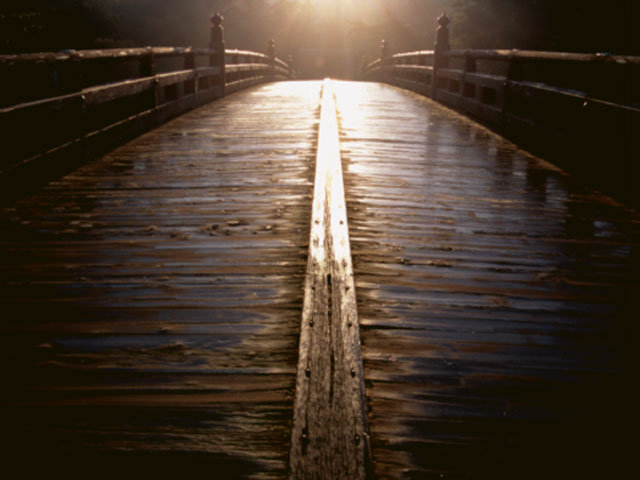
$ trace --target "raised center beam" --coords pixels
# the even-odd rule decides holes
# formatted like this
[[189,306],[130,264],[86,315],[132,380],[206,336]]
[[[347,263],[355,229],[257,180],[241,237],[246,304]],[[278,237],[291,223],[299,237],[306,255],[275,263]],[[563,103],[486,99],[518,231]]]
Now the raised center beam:
[[321,117],[319,132],[308,260],[305,284],[290,459],[290,479],[363,479],[370,476],[371,461],[366,402],[355,291],[349,240],[334,94],[331,81],[326,78],[323,85]]

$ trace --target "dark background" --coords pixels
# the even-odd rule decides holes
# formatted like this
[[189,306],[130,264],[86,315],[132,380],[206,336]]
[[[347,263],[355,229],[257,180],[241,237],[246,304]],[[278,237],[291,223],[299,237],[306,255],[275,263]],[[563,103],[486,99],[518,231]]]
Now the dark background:
[[0,7],[0,53],[9,53],[131,46],[207,46],[209,41],[209,18],[216,11],[223,13],[227,47],[265,51],[268,38],[276,39],[278,56],[286,59],[291,53],[305,76],[333,75],[349,77],[365,55],[369,59],[378,58],[381,38],[387,38],[391,52],[433,48],[435,19],[444,9],[452,20],[451,35],[453,48],[508,48],[584,52],[607,52],[617,54],[640,54],[640,42],[635,23],[640,19],[640,2],[636,0],[610,0],[606,2],[588,2],[583,0],[101,0],[2,0]]

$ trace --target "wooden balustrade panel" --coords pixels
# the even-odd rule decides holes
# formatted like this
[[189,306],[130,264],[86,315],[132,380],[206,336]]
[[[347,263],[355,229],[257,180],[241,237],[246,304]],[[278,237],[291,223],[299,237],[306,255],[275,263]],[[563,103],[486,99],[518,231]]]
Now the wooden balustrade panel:
[[522,151],[486,129],[422,97],[384,84],[334,83],[341,129],[341,148],[362,342],[374,468],[378,478],[625,478],[624,469],[632,457],[625,432],[636,408],[631,395],[633,324],[637,323],[638,253],[640,246],[640,216],[585,188],[564,173]]
[[275,83],[248,90],[182,116],[47,186],[43,191],[1,211],[0,248],[3,347],[2,352],[4,459],[15,460],[22,472],[37,469],[75,474],[82,471],[128,476],[134,469],[146,474],[206,474],[218,478],[284,478],[287,472],[302,296],[306,261],[321,82]]

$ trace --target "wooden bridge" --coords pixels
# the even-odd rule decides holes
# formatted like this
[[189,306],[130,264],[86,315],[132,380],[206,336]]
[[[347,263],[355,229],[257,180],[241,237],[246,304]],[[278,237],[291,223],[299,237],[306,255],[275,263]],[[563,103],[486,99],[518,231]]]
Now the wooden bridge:
[[[634,458],[627,434],[635,414],[633,377],[640,215],[634,210],[433,99],[385,83],[328,80],[296,81],[294,70],[271,55],[226,51],[216,18],[211,49],[129,51],[121,55],[141,63],[142,77],[27,100],[2,108],[5,131],[17,133],[27,122],[52,122],[56,136],[5,138],[13,154],[2,162],[4,197],[0,228],[4,346],[2,350],[4,461],[26,472],[126,475],[206,474],[224,478],[621,478]],[[459,74],[440,63],[437,52],[404,54],[369,65],[366,74],[434,95],[439,76],[450,79]],[[464,104],[513,125],[514,115],[497,98],[513,99],[520,80],[497,81],[498,74],[460,73],[495,92],[459,85]],[[82,55],[98,59],[100,52],[40,56],[38,68],[77,69]],[[136,97],[142,107],[101,126],[86,121],[124,108],[119,99]],[[185,57],[186,70],[158,73],[153,65],[158,55]],[[602,99],[610,109],[636,122],[638,107]],[[5,65],[34,68],[33,58],[3,58]],[[458,108],[451,83],[439,98]],[[162,123],[153,129],[101,156],[112,145]],[[196,55],[210,59],[206,66],[193,63]],[[69,119],[69,130],[54,120]]]

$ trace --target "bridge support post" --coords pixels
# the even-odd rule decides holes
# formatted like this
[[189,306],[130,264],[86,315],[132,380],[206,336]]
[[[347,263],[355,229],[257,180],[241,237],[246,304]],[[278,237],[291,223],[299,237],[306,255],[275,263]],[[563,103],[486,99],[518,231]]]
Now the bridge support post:
[[219,68],[219,72],[217,79],[218,98],[221,98],[225,96],[225,83],[226,79],[225,70],[225,53],[224,30],[222,26],[223,17],[217,12],[211,19],[212,24],[210,48],[212,51],[210,58],[210,65],[215,66]]
[[271,68],[271,72],[269,76],[272,81],[276,81],[276,61],[275,40],[271,38],[268,43],[268,55],[270,63]]
[[512,103],[511,84],[512,81],[519,81],[524,78],[523,65],[522,60],[512,57],[509,59],[506,78],[503,85],[501,111],[501,127],[507,131],[509,126],[508,115]]
[[288,64],[292,72],[297,73],[294,64],[294,58],[292,54],[291,53],[288,57]]
[[[197,91],[198,83],[196,78],[192,80],[188,80],[180,85],[180,89],[179,96],[187,94],[193,94],[194,96],[193,107],[197,106]],[[196,67],[196,57],[195,52],[190,51],[185,54],[184,61],[184,70],[194,70]]]
[[438,70],[449,67],[449,62],[448,53],[450,49],[449,34],[449,27],[450,21],[445,12],[443,12],[437,20],[438,26],[436,32],[436,41],[434,47],[434,60],[432,80],[432,98],[437,99],[438,81]]
[[381,40],[380,55],[380,81],[384,81],[385,75],[385,68],[389,63],[389,45],[386,39]]
[[383,64],[389,55],[389,47],[388,42],[384,38],[381,42],[381,58]]
[[[156,72],[155,58],[152,47],[147,47],[147,52],[140,58],[139,69],[139,73],[140,77],[151,77],[155,76]],[[144,94],[146,104],[149,109],[157,108],[158,104],[158,83],[156,79],[153,87],[149,91]]]

